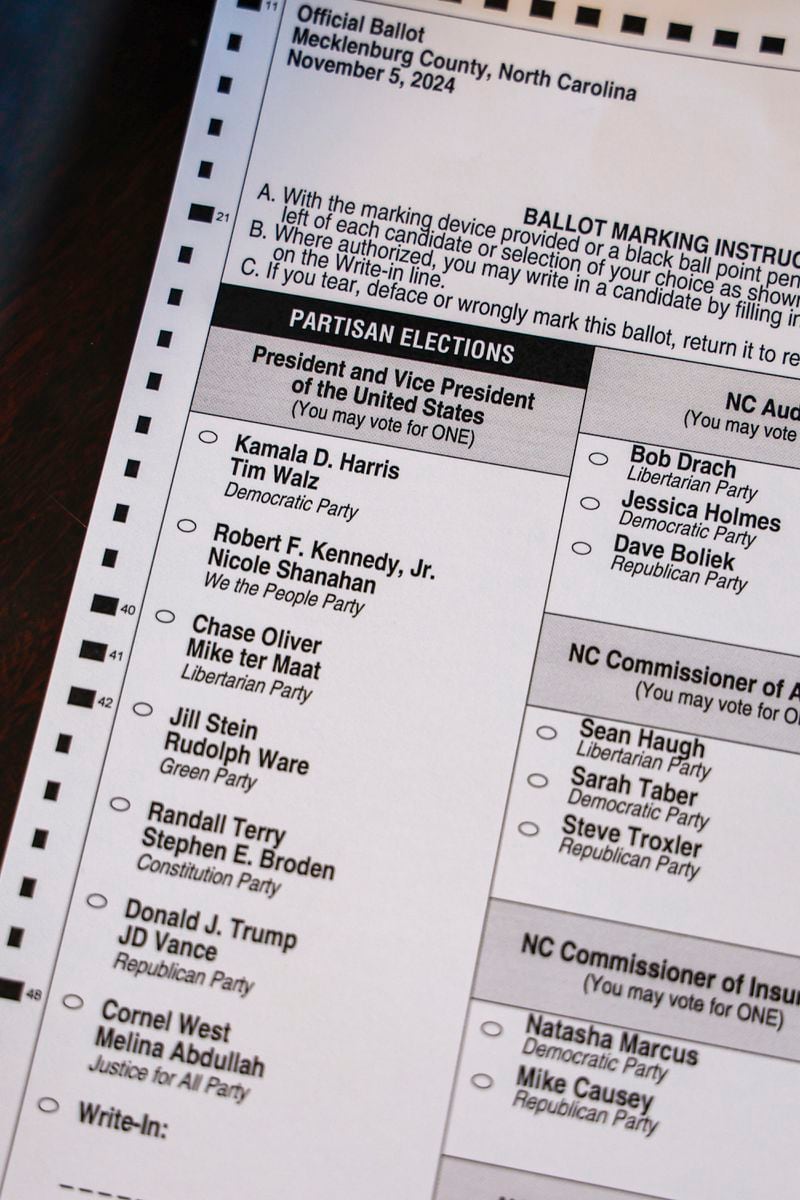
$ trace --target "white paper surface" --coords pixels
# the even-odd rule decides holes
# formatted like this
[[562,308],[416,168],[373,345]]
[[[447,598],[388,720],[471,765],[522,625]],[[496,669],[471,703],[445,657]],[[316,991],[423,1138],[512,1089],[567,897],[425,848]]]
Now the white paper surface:
[[794,618],[800,359],[796,30],[782,9],[649,10],[643,33],[612,9],[542,16],[439,5],[225,3],[216,12],[163,239],[1,880],[2,1200],[80,1194],[156,1200],[237,1195],[459,1200],[633,1197],[702,1200],[784,1194],[797,1169],[792,1116],[800,1085],[800,982],[794,842],[800,652]]

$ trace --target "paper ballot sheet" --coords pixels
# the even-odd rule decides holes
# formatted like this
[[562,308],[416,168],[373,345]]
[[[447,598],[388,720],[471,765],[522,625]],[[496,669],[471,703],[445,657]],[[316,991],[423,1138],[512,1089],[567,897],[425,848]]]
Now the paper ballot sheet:
[[1,1200],[83,1195],[145,1200],[281,1197],[404,1200],[754,1200],[783,1193],[798,1171],[794,1115],[800,1096],[800,965],[797,933],[800,650],[795,600],[800,580],[800,230],[797,223],[800,28],[784,6],[592,7],[275,0],[221,0],[215,12],[171,205],[0,882]]

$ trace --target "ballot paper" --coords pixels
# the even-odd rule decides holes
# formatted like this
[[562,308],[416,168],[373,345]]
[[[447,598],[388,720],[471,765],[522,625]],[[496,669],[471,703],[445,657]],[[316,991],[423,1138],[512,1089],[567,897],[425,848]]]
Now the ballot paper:
[[578,6],[554,3],[221,0],[215,12],[169,212],[2,874],[0,984],[2,1200],[286,1198],[305,1200],[755,1200],[792,1193],[800,1087],[800,962],[797,930],[800,763],[800,473],[800,230],[797,219],[800,26],[780,5]]

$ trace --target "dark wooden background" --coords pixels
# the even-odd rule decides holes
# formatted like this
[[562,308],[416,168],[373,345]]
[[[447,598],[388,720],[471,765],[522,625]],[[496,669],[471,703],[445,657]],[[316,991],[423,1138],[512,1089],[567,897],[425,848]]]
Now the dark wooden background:
[[0,224],[0,486],[2,497],[0,645],[3,745],[0,785],[0,850],[4,847],[28,757],[164,219],[210,17],[212,0],[76,0],[24,5],[8,1],[0,18]]

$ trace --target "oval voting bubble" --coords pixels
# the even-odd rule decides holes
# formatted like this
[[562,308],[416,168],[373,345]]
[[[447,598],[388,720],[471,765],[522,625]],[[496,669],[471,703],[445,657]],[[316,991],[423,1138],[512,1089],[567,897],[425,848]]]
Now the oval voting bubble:
[[497,1022],[489,1020],[482,1023],[480,1027],[482,1033],[490,1037],[495,1037],[500,1036],[503,1032],[503,1026]]
[[59,1111],[60,1106],[57,1100],[52,1097],[42,1097],[38,1100],[37,1107],[44,1113],[51,1114]]
[[531,773],[527,778],[527,782],[531,787],[538,788],[542,788],[548,785],[549,781],[548,777],[541,773]]
[[544,740],[551,740],[557,737],[557,733],[556,729],[548,725],[543,725],[537,728],[536,733],[538,737]]
[[572,544],[571,548],[574,553],[582,556],[590,554],[592,549],[591,545],[589,543],[581,541],[577,541]]
[[208,444],[214,444],[218,439],[218,435],[213,430],[201,430],[198,434],[198,439],[202,442]]
[[175,614],[172,610],[166,609],[158,609],[155,614],[156,620],[162,623],[172,623],[175,619]]
[[95,909],[102,909],[107,905],[108,901],[106,897],[99,893],[90,893],[86,898],[87,905]]
[[477,1088],[484,1090],[493,1087],[494,1080],[488,1074],[482,1073],[477,1073],[471,1077],[471,1083]]
[[109,806],[116,812],[126,812],[131,808],[130,801],[125,797],[119,796],[113,796],[109,802]]
[[132,707],[135,714],[142,717],[151,715],[153,711],[153,706],[147,702],[136,702]]
[[82,997],[78,994],[68,993],[63,996],[62,1001],[63,1006],[71,1010],[77,1010],[83,1007],[84,1002]]
[[185,533],[190,533],[196,531],[197,525],[195,521],[189,518],[185,518],[178,520],[177,525],[178,530]]
[[539,826],[533,822],[529,821],[523,821],[518,826],[519,833],[526,837],[533,837],[538,835],[540,831]]
[[596,451],[589,454],[588,458],[590,463],[597,466],[606,465],[609,461],[608,457],[604,452]]
[[581,507],[589,511],[594,511],[598,509],[600,505],[599,501],[596,497],[590,496],[585,496],[581,498],[580,503]]

